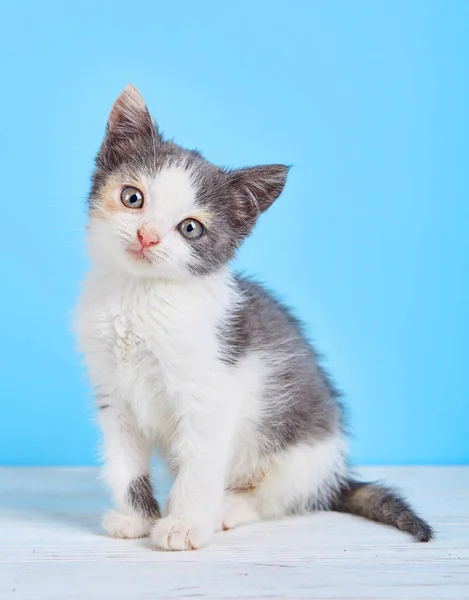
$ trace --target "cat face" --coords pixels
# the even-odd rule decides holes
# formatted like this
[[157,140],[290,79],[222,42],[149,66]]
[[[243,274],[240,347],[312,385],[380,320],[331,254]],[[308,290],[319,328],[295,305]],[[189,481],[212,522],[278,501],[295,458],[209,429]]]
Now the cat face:
[[209,274],[223,267],[234,255],[237,249],[252,229],[258,217],[280,194],[285,184],[288,168],[282,165],[271,165],[229,171],[209,163],[197,152],[184,149],[162,138],[139,93],[133,86],[127,86],[114,104],[109,119],[104,140],[97,156],[89,202],[90,208],[89,245],[94,259],[139,276],[178,280],[193,276]]

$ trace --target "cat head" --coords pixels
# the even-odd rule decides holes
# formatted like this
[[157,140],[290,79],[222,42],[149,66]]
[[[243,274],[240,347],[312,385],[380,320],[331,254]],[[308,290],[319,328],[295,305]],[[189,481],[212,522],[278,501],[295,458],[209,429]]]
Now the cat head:
[[221,269],[234,255],[237,249],[251,231],[261,213],[267,209],[280,194],[285,184],[288,168],[282,165],[259,166],[229,171],[212,164],[196,151],[188,150],[163,139],[140,94],[132,85],[124,89],[112,108],[107,125],[105,137],[97,156],[89,201],[90,213],[89,241],[92,258],[139,276],[177,280],[188,277],[209,274]]

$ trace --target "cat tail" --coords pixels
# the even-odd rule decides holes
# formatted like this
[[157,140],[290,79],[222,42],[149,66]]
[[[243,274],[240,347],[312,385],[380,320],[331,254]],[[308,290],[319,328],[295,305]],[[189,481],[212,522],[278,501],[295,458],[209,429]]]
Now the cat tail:
[[434,533],[430,525],[418,516],[407,502],[391,488],[385,487],[378,484],[361,482],[349,479],[343,485],[332,507],[334,511],[352,514],[377,522],[392,526],[400,530],[412,534],[419,542],[427,542],[433,538]]

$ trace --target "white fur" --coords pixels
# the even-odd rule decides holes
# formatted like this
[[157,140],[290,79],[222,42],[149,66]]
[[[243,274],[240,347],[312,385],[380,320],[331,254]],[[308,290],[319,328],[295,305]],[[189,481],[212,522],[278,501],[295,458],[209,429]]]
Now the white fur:
[[[104,437],[105,476],[110,486],[118,509],[107,516],[103,524],[109,535],[120,537],[140,537],[149,533],[151,523],[137,515],[128,502],[128,487],[136,477],[148,474],[152,448],[156,447],[175,475],[175,482],[168,501],[168,515],[155,523],[151,536],[153,545],[166,550],[180,550],[200,547],[208,542],[215,529],[228,528],[259,519],[280,517],[295,507],[304,507],[327,489],[332,490],[344,473],[344,444],[338,436],[313,445],[302,445],[274,455],[260,457],[257,427],[266,404],[261,401],[270,369],[268,358],[257,353],[247,354],[235,367],[226,365],[219,358],[217,327],[240,300],[228,270],[206,277],[192,277],[187,269],[189,254],[174,225],[197,211],[189,176],[184,170],[172,168],[160,173],[154,181],[145,181],[146,209],[142,214],[108,214],[105,219],[93,218],[90,227],[92,267],[85,280],[77,316],[77,335],[99,403],[105,407],[98,413]],[[126,255],[125,245],[131,242],[139,226],[150,223],[158,230],[165,255],[155,250],[155,262],[143,269]]]
[[148,536],[150,533],[154,524],[152,520],[142,517],[134,512],[130,513],[116,510],[110,510],[105,516],[102,522],[103,529],[110,537],[126,539],[134,539]]

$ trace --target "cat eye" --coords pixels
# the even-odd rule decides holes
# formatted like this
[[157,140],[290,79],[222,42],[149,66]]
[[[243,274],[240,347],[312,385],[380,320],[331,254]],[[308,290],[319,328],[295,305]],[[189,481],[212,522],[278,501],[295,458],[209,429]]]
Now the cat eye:
[[129,208],[138,209],[142,208],[144,201],[144,197],[142,193],[138,188],[131,186],[124,188],[121,193],[121,201],[123,205]]
[[182,221],[178,226],[180,233],[185,237],[189,239],[196,239],[202,236],[204,232],[204,227],[198,220],[189,218]]

